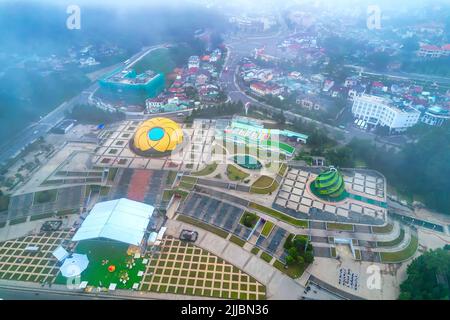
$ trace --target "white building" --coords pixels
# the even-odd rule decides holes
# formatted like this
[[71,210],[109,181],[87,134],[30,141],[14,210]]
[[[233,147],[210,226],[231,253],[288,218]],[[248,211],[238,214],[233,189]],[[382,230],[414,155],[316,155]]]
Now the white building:
[[419,121],[420,115],[419,111],[411,107],[399,107],[394,105],[393,101],[387,98],[371,95],[363,94],[355,97],[352,108],[352,113],[356,119],[360,119],[374,126],[387,126],[392,131],[403,131],[410,127],[414,126]]
[[189,69],[194,68],[199,68],[200,64],[200,58],[197,56],[191,56],[188,61],[188,67]]

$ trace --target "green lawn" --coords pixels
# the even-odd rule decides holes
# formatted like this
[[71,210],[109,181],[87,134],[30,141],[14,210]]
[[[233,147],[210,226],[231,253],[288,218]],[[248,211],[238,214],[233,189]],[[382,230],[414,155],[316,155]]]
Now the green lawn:
[[227,232],[221,229],[217,228],[213,226],[200,221],[184,215],[179,214],[181,215],[178,215],[177,220],[193,225],[213,233],[223,238],[227,238],[228,234]]
[[255,246],[255,247],[252,248],[251,253],[255,255],[259,253],[260,249],[259,248]]
[[353,231],[353,225],[349,224],[335,223],[327,223],[327,230],[331,230],[348,231]]
[[247,242],[242,239],[234,235],[232,235],[229,240],[229,241],[238,245],[238,246],[243,247],[245,244]]
[[252,184],[250,191],[250,192],[260,194],[269,194],[275,191],[278,187],[278,183],[272,178],[264,175],[260,177]]
[[243,180],[249,176],[247,173],[237,168],[236,166],[229,164],[227,167],[227,176],[230,180],[235,181],[239,181]]
[[197,176],[203,176],[208,175],[214,172],[217,168],[218,165],[215,161],[214,163],[208,165],[204,168],[201,170],[196,172],[192,172],[191,174]]
[[401,251],[393,252],[382,252],[380,253],[381,259],[382,262],[387,263],[392,263],[401,262],[413,257],[418,248],[418,239],[417,235],[411,235],[411,240],[408,246],[402,250]]
[[392,232],[393,228],[393,224],[392,224],[389,223],[384,226],[380,227],[376,226],[373,226],[372,229],[373,233],[383,234]]
[[262,252],[260,258],[261,256],[261,260],[262,259],[268,263],[270,263],[273,258],[272,256],[265,252]]
[[[89,261],[89,266],[81,275],[81,281],[88,281],[88,285],[92,285],[98,287],[108,287],[112,283],[117,283],[117,288],[124,289],[130,289],[134,283],[140,283],[142,278],[137,276],[139,271],[145,271],[145,266],[142,262],[142,258],[138,259],[134,259],[127,255],[128,244],[112,241],[86,240],[79,242],[75,250],[76,253],[87,254]],[[59,274],[56,279],[56,283],[63,284],[67,282],[66,278]],[[124,284],[119,281],[122,274],[128,274],[129,280]],[[128,260],[134,260],[135,265],[130,270],[127,266]],[[108,266],[113,265],[117,268],[114,272],[108,272]],[[107,263],[102,263],[107,260]]]
[[250,203],[249,207],[258,210],[284,222],[291,224],[295,226],[306,228],[308,227],[308,222],[309,221],[296,219],[281,212],[268,207],[263,206],[255,203]]
[[274,226],[274,224],[272,222],[268,221],[266,221],[264,225],[261,233],[263,236],[267,238],[270,234],[270,233],[272,230]]
[[357,260],[361,260],[361,251],[356,249],[355,252],[355,259]]
[[399,235],[396,239],[389,241],[383,241],[377,242],[377,246],[380,247],[392,247],[396,246],[401,243],[404,239],[405,235],[405,230],[402,228]]

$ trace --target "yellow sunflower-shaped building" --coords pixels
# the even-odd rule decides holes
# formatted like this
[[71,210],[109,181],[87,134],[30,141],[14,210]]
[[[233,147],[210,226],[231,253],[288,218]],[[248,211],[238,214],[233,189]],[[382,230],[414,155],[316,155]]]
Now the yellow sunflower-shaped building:
[[159,118],[153,118],[146,121],[141,124],[136,131],[131,144],[134,151],[142,155],[155,155],[168,153],[176,149],[176,147],[183,142],[183,132],[177,123],[170,119],[158,117]]

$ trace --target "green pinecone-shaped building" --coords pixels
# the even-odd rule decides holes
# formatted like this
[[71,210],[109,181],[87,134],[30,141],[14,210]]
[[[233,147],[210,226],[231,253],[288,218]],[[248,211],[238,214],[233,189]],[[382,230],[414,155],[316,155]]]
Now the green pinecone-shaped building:
[[335,168],[331,166],[328,170],[323,172],[319,174],[315,181],[311,183],[310,187],[312,192],[317,196],[324,199],[334,201],[340,201],[346,197],[345,185],[344,180],[340,172]]

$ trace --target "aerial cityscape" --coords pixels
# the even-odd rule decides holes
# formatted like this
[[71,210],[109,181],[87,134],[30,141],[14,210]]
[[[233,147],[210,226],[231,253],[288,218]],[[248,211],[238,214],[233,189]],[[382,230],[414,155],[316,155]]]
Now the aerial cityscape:
[[450,300],[450,1],[283,0],[229,0],[108,1],[0,0],[0,194],[0,300],[72,300],[87,299],[212,301],[217,300],[259,301],[282,300]]

